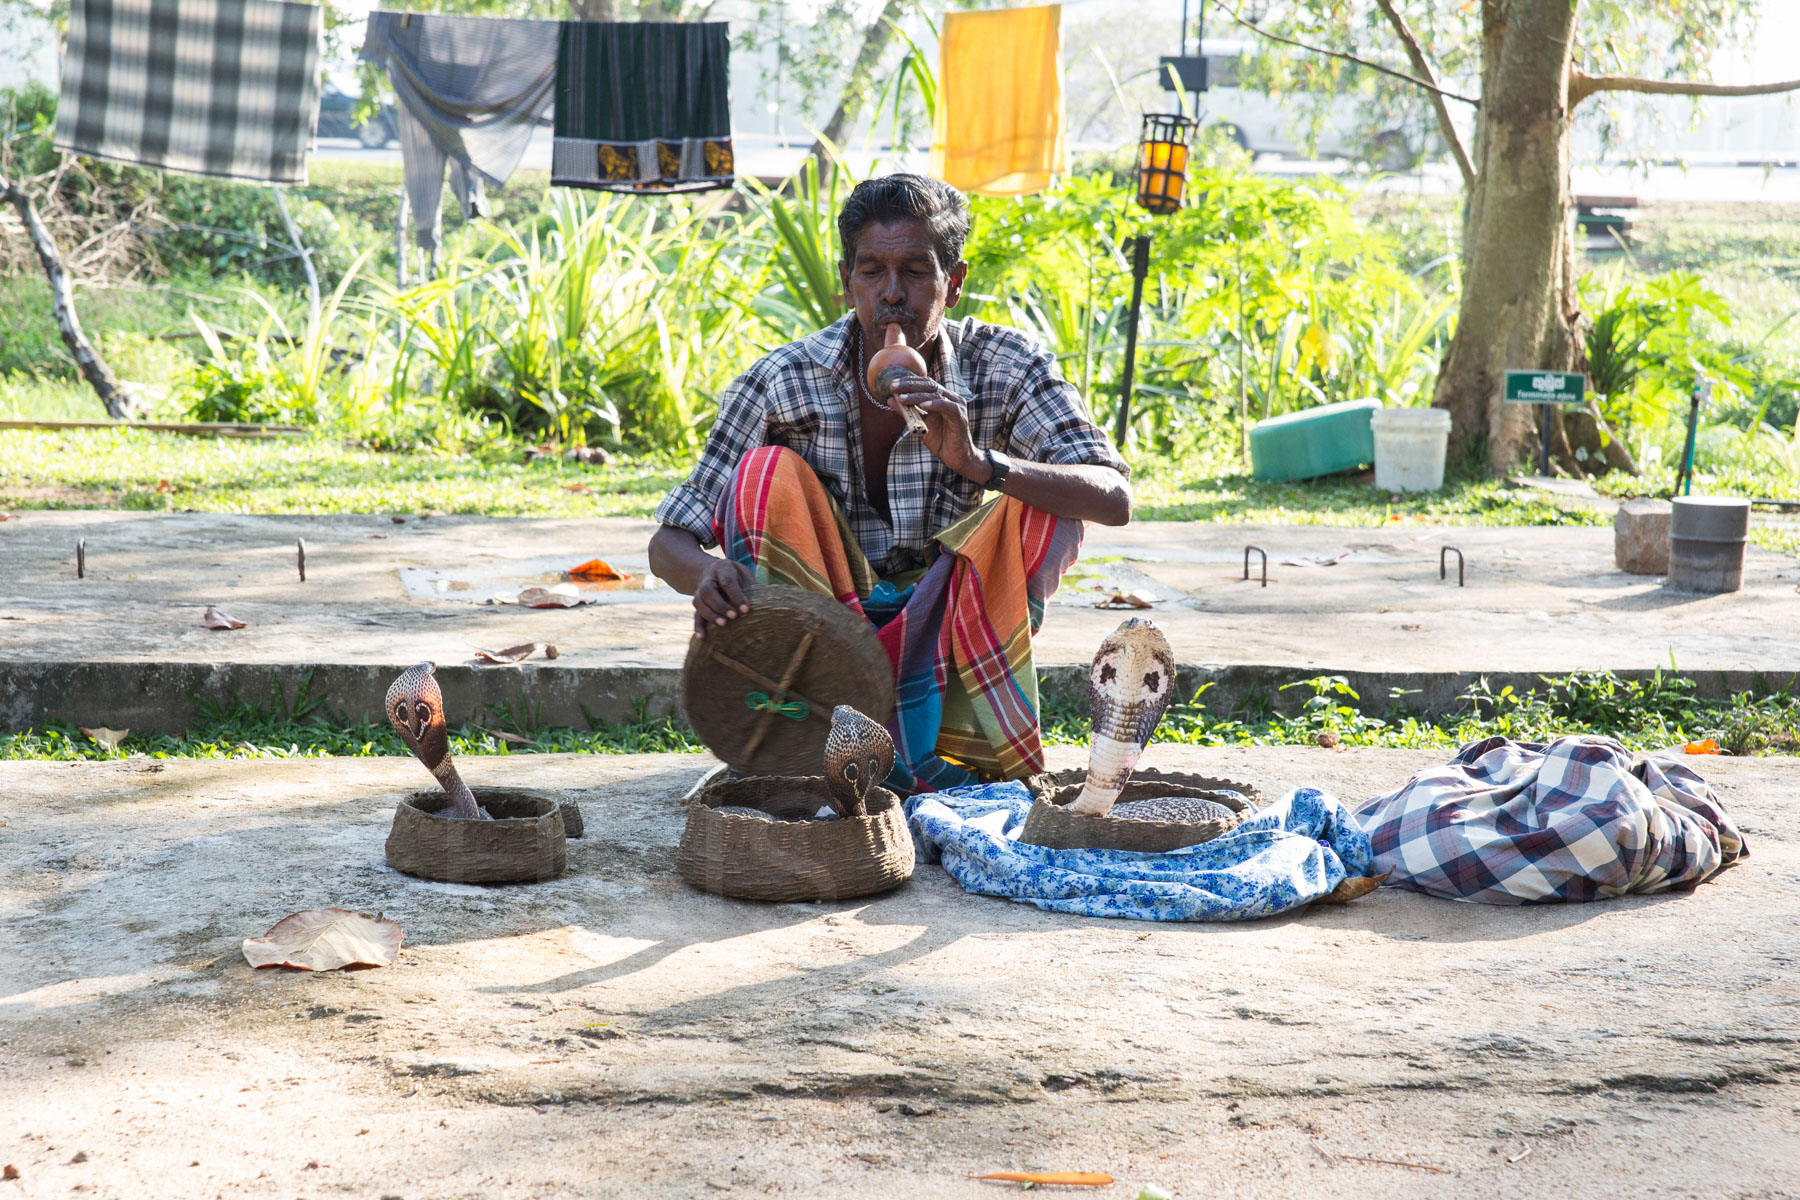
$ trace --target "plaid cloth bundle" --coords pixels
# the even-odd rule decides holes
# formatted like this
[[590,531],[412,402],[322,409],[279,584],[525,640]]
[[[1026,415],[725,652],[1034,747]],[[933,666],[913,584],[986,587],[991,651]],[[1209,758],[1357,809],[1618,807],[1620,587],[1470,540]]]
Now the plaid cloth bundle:
[[1740,833],[1706,782],[1690,768],[1666,758],[1637,760],[1618,741],[1597,737],[1566,737],[1541,746],[1494,737],[1465,745],[1446,767],[1421,772],[1395,793],[1369,801],[1356,811],[1376,855],[1376,872],[1391,871],[1390,884],[1444,898],[1492,904],[1521,904],[1592,900],[1694,887],[1749,852]]
[[140,165],[257,182],[305,184],[306,152],[312,140],[319,107],[321,8],[276,0],[72,0],[54,143],[59,150]]

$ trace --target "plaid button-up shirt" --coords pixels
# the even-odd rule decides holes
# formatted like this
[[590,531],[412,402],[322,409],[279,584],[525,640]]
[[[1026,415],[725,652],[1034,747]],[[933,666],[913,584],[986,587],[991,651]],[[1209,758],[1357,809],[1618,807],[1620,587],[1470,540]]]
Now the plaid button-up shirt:
[[[852,313],[827,328],[768,354],[732,383],[721,398],[717,418],[693,473],[657,507],[657,521],[692,531],[707,548],[715,545],[713,511],[737,464],[749,450],[769,444],[799,452],[843,510],[860,548],[878,574],[891,575],[929,565],[934,536],[977,505],[981,487],[947,468],[910,429],[895,443],[887,467],[887,489],[891,522],[880,515],[866,493],[852,325]],[[1016,329],[986,324],[971,317],[943,323],[937,382],[966,402],[974,446],[1038,463],[1103,465],[1129,476],[1129,470],[1104,432],[1095,425],[1077,391],[1059,374],[1052,356]]]

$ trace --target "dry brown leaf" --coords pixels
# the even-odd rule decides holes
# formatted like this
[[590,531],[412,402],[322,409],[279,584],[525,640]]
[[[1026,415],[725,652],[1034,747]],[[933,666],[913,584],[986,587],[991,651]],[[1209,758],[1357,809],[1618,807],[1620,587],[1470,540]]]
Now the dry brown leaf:
[[570,579],[588,582],[616,582],[630,579],[633,575],[618,570],[603,560],[596,558],[569,569],[566,573]]
[[20,1171],[14,1164],[7,1164],[2,1168],[0,1168],[0,1179],[9,1180],[7,1181],[20,1179]]
[[477,661],[495,664],[510,664],[522,661],[541,651],[547,659],[559,658],[560,652],[554,643],[530,642],[495,651],[477,649],[474,653],[474,657]]
[[537,608],[563,608],[580,606],[583,602],[579,595],[574,594],[572,588],[568,591],[563,591],[558,588],[531,587],[523,589],[519,594],[518,602],[522,607]]
[[1337,733],[1326,731],[1316,734],[1315,741],[1320,747],[1328,749],[1337,749],[1341,743],[1341,737]]
[[1098,608],[1126,608],[1139,609],[1150,608],[1159,598],[1149,593],[1135,591],[1130,593],[1115,593],[1094,605]]
[[578,494],[592,494],[592,489],[584,483],[565,484],[565,490]]
[[246,622],[233,618],[216,607],[208,605],[203,614],[201,622],[203,627],[210,630],[231,630],[240,629],[246,627]]
[[175,489],[167,479],[160,479],[155,490],[159,493],[172,493]]
[[333,970],[355,965],[386,966],[394,963],[402,942],[403,930],[399,923],[340,908],[301,911],[284,918],[261,937],[244,939],[241,950],[252,967],[286,966],[306,970]]
[[1385,872],[1379,876],[1361,877],[1349,877],[1343,880],[1327,895],[1320,898],[1319,903],[1328,904],[1344,904],[1371,893],[1383,884],[1391,872]]
[[1112,1176],[1102,1173],[1072,1172],[994,1172],[973,1177],[979,1179],[1026,1183],[1035,1185],[1080,1186],[1098,1187],[1111,1185],[1114,1181]]
[[111,749],[116,749],[119,745],[129,734],[129,729],[113,729],[101,726],[99,727],[78,727],[81,733],[89,737],[94,741]]

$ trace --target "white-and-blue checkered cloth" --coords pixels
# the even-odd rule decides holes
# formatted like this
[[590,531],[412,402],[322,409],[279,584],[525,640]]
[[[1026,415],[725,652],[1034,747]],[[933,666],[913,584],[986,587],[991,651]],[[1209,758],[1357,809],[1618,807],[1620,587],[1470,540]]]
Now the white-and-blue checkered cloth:
[[1637,758],[1614,739],[1573,735],[1540,746],[1494,737],[1465,745],[1448,765],[1418,773],[1400,790],[1365,803],[1355,813],[1370,838],[1378,870],[1392,872],[1389,884],[1449,899],[1504,905],[1597,900],[1625,895],[1691,889],[1748,853],[1744,839],[1709,785],[1691,767],[1667,757]]
[[1009,782],[918,795],[905,803],[920,862],[938,861],[969,892],[1029,902],[1043,909],[1089,916],[1166,921],[1227,921],[1269,917],[1300,908],[1326,895],[1346,878],[1370,875],[1373,858],[1368,841],[1345,806],[1323,792],[1303,787],[1256,813],[1222,837],[1171,852],[1151,853],[1091,849],[1057,850],[1017,841],[1033,799],[1023,783]]

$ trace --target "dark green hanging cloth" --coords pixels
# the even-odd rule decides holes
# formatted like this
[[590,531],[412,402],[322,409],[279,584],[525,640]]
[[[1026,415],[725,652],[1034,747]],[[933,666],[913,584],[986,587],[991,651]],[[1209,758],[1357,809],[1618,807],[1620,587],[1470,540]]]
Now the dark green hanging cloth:
[[685,23],[565,21],[561,26],[557,63],[552,184],[636,193],[694,191],[731,186],[734,179],[729,100],[729,25],[724,22]]

